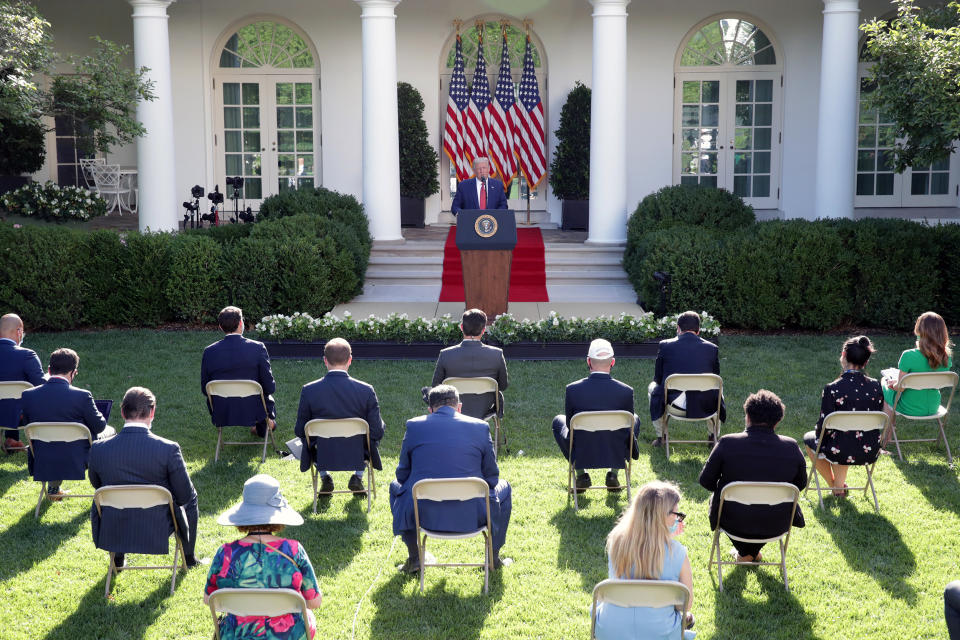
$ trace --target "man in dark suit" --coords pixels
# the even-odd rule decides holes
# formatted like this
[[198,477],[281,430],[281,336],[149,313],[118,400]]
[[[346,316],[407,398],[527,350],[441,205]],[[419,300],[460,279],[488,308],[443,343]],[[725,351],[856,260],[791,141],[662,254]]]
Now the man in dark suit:
[[[665,400],[663,383],[672,374],[720,373],[718,346],[699,337],[700,317],[696,312],[688,311],[680,315],[677,322],[678,337],[660,341],[655,367],[654,381],[648,387],[651,417],[657,436],[651,445],[662,446],[663,420],[667,400],[673,405],[673,411],[690,418],[702,418],[715,413],[717,404],[717,391],[679,393],[671,391],[671,397]],[[724,423],[726,417],[725,406],[721,400],[719,420]],[[715,436],[711,432],[707,438],[712,442]]]
[[507,210],[508,206],[503,184],[499,179],[489,177],[490,171],[490,163],[487,157],[477,157],[473,163],[475,177],[463,181],[458,184],[451,208],[451,211],[455,217],[461,210],[498,209]]
[[[631,387],[612,378],[611,371],[615,363],[614,352],[609,340],[595,339],[590,344],[587,359],[589,376],[566,386],[565,398],[565,414],[556,415],[552,423],[554,437],[564,457],[569,460],[570,446],[569,424],[575,414],[585,411],[600,411],[623,410],[634,414],[634,393]],[[610,467],[604,482],[610,491],[621,491],[621,486],[618,480],[618,469],[622,468],[630,433],[625,429],[617,432],[579,432],[574,439],[575,463],[584,462]],[[576,464],[576,488],[581,492],[591,485],[591,479],[585,468],[587,464]],[[631,453],[634,460],[639,458],[637,438],[639,431],[639,417],[635,416],[633,447]]]
[[[350,344],[342,338],[333,338],[327,342],[324,348],[324,362],[329,372],[325,376],[304,386],[301,392],[294,434],[304,443],[301,453],[301,471],[308,471],[311,463],[316,463],[322,482],[318,493],[329,495],[335,488],[327,467],[343,470],[344,460],[356,459],[357,443],[352,441],[363,436],[325,440],[322,446],[318,446],[318,438],[311,438],[309,445],[305,441],[305,424],[313,419],[362,418],[368,423],[371,450],[367,450],[364,442],[364,459],[370,459],[375,470],[383,470],[377,446],[384,435],[385,426],[380,414],[379,403],[374,389],[371,385],[353,378],[347,373],[353,360]],[[363,491],[364,460],[358,460],[347,487],[352,491]]]
[[[504,544],[512,506],[510,485],[500,477],[487,423],[459,414],[459,398],[456,389],[448,385],[440,385],[429,390],[430,413],[407,421],[395,479],[390,486],[390,503],[393,516],[393,533],[401,536],[408,549],[408,557],[400,570],[409,573],[420,571],[412,494],[413,485],[421,479],[432,478],[482,477],[489,485],[494,569],[511,564],[510,558],[500,559],[499,551]],[[453,532],[471,531],[486,524],[485,504],[478,499],[459,503],[446,502],[438,505],[424,500],[419,505],[421,527],[438,531]]]
[[[74,387],[72,383],[78,374],[79,358],[76,352],[67,348],[60,348],[51,353],[48,369],[48,379],[44,384],[23,392],[21,399],[22,423],[27,424],[38,422],[72,422],[84,424],[94,439],[112,437],[115,432],[97,408],[93,397],[89,391]],[[36,481],[46,481],[48,496],[52,501],[58,501],[69,491],[60,491],[60,484],[65,479],[84,479],[86,470],[89,444],[84,442],[57,443],[35,442],[35,451],[28,452],[28,469]]]
[[275,391],[275,382],[272,372],[268,353],[263,343],[243,337],[244,327],[242,312],[238,307],[227,306],[218,314],[218,324],[225,335],[223,339],[206,347],[203,354],[201,368],[201,391],[206,398],[206,384],[212,380],[252,380],[261,384],[266,402],[266,417],[260,399],[251,397],[229,402],[220,402],[215,398],[212,407],[208,405],[214,425],[221,426],[251,425],[251,432],[262,438],[266,433],[267,426],[275,430],[275,403],[272,395]]
[[[152,432],[152,423],[155,417],[156,399],[150,390],[142,387],[132,387],[124,394],[120,409],[125,423],[120,433],[106,441],[96,442],[89,453],[89,480],[95,489],[105,486],[130,484],[163,486],[171,492],[175,508],[174,512],[183,545],[187,567],[200,564],[195,555],[198,513],[197,494],[186,469],[180,447],[177,443],[157,436]],[[116,553],[115,561],[118,567],[124,564],[124,553],[164,554],[168,552],[169,535],[174,531],[167,506],[163,505],[143,510],[118,510],[104,506],[102,520],[94,505],[91,509],[92,536],[96,547]]]
[[[485,330],[487,317],[481,309],[469,309],[463,313],[460,327],[463,334],[463,341],[458,345],[443,349],[439,354],[432,381],[432,386],[437,386],[450,377],[489,377],[496,380],[499,388],[500,417],[503,415],[503,392],[509,384],[506,364],[502,349],[481,343],[481,338]],[[461,399],[463,404],[462,413],[471,417],[483,419],[494,410],[495,400],[493,393],[467,395]]]
[[[744,405],[746,428],[743,432],[723,436],[712,451],[699,476],[700,485],[712,492],[709,517],[711,529],[716,529],[721,490],[728,484],[739,481],[774,482],[789,482],[802,490],[806,487],[807,479],[806,459],[793,438],[775,435],[775,428],[784,416],[784,406],[780,398],[770,391],[762,389],[748,397]],[[721,525],[726,532],[745,538],[764,538],[779,535],[790,514],[790,505],[745,505],[729,502],[724,505]],[[760,551],[763,544],[732,541],[741,562],[760,561]],[[803,527],[805,523],[798,505],[792,523],[794,527]]]
[[[0,317],[0,381],[24,381],[36,386],[42,384],[45,378],[40,360],[34,351],[20,347],[25,335],[23,322],[19,316],[11,313]],[[21,408],[20,401],[13,399],[0,400],[0,425],[12,427],[16,427],[19,423]],[[24,449],[16,429],[8,429],[5,434],[5,447],[8,453]]]

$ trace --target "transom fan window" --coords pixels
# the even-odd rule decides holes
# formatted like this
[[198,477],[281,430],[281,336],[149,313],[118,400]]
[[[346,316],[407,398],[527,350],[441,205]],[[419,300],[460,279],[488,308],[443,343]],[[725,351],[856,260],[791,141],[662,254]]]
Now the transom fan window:
[[240,29],[228,39],[222,51],[219,64],[220,68],[259,68],[270,67],[280,69],[314,69],[314,60],[308,46],[301,37],[288,27],[277,23],[264,21],[250,24]]
[[680,66],[730,66],[773,65],[777,64],[775,50],[770,40],[762,30],[747,20],[736,18],[722,18],[704,26],[691,37],[681,57]]

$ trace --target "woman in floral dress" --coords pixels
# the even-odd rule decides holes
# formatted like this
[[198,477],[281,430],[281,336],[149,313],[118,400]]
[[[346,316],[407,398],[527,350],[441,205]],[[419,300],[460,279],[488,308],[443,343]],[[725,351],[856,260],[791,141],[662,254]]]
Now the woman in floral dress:
[[[221,546],[212,562],[205,589],[204,602],[208,603],[210,594],[220,588],[280,588],[296,590],[302,594],[310,610],[319,607],[322,598],[312,566],[305,550],[297,541],[276,536],[286,525],[301,525],[303,518],[287,504],[280,491],[278,480],[262,473],[245,482],[242,502],[221,515],[217,522],[222,525],[234,525],[245,537]],[[225,615],[219,622],[220,640],[301,640],[313,638],[317,627],[311,611],[306,621],[298,613],[274,617]]]
[[824,387],[821,402],[821,410],[815,430],[805,434],[804,439],[808,455],[820,474],[833,489],[834,496],[846,497],[846,478],[848,466],[872,463],[880,453],[881,430],[843,432],[828,430],[818,456],[815,452],[824,420],[828,414],[838,411],[883,411],[883,394],[880,382],[865,375],[864,368],[875,349],[867,336],[858,336],[845,341],[839,362],[843,371],[839,378]]

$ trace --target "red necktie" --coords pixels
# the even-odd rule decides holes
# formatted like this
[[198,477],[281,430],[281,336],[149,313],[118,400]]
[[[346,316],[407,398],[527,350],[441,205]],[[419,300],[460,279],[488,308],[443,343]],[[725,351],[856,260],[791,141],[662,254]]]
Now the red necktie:
[[485,181],[481,181],[481,187],[479,197],[479,209],[486,209],[487,196],[486,195]]

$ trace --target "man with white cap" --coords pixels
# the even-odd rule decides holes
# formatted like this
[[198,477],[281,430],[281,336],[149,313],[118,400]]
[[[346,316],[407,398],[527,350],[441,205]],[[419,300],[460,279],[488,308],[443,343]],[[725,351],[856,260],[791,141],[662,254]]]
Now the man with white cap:
[[[568,425],[575,414],[586,411],[601,411],[624,410],[634,414],[634,396],[632,387],[612,378],[611,371],[615,363],[614,350],[610,342],[604,339],[594,339],[590,345],[586,361],[591,375],[566,386],[565,403],[565,414],[556,415],[552,424],[553,433],[559,447],[565,458],[569,459],[570,449],[570,434]],[[621,486],[618,479],[618,469],[623,467],[624,455],[630,433],[625,430],[612,432],[579,432],[575,441],[575,450],[581,458],[595,463],[599,461],[611,467],[606,475],[605,483],[609,491],[621,491]],[[576,466],[576,489],[581,492],[592,484],[590,476],[582,466]],[[632,456],[635,460],[640,456],[636,437],[639,432],[639,418],[635,416]]]

